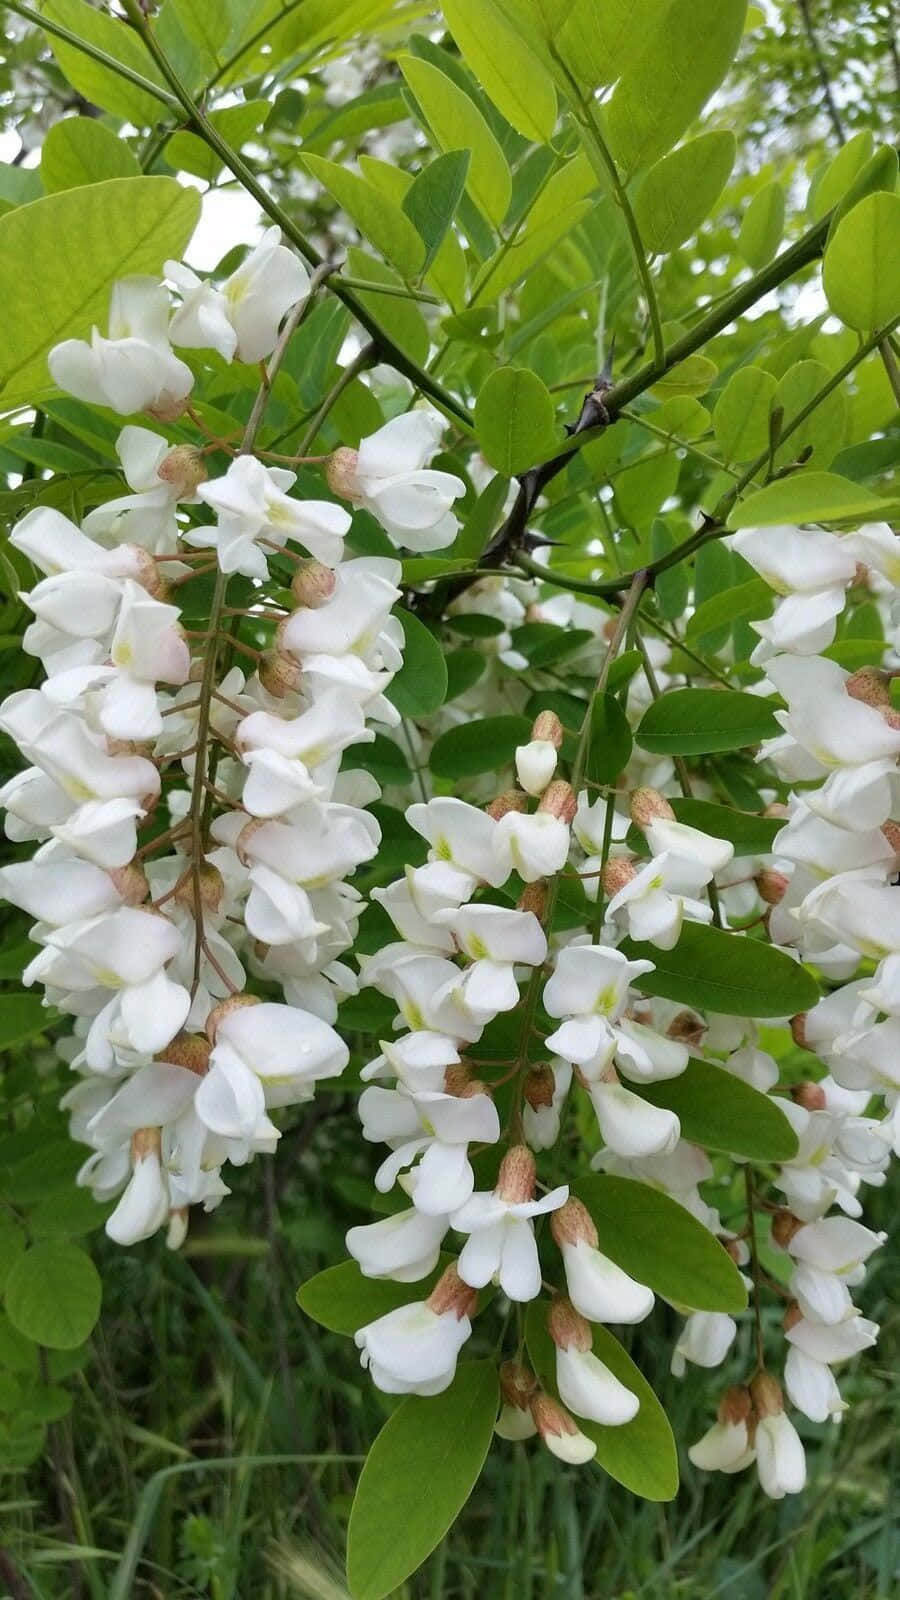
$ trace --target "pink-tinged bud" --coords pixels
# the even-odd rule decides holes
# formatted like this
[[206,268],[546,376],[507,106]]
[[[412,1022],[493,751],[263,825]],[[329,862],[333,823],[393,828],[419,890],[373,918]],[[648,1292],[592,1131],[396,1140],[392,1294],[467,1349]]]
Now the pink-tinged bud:
[[471,1317],[476,1309],[477,1297],[476,1291],[462,1281],[455,1266],[451,1265],[444,1272],[425,1302],[428,1307],[438,1315],[452,1310],[460,1321],[464,1317]]
[[176,902],[194,914],[196,909],[196,900],[199,895],[201,911],[217,913],[221,907],[225,889],[224,880],[218,868],[208,861],[202,861],[196,876],[192,870],[183,878],[175,892],[174,898]]
[[753,1406],[759,1419],[779,1415],[784,1409],[781,1385],[769,1374],[764,1372],[759,1374],[751,1381],[750,1390]]
[[721,1397],[717,1411],[718,1421],[723,1424],[736,1425],[749,1421],[752,1409],[752,1401],[749,1389],[743,1385],[734,1385],[726,1389]]
[[788,1209],[782,1208],[774,1213],[771,1226],[771,1236],[774,1243],[781,1249],[786,1250],[795,1235],[805,1224]]
[[533,1155],[526,1145],[520,1144],[510,1148],[503,1158],[495,1187],[495,1194],[509,1204],[519,1204],[529,1201],[533,1198],[536,1175],[536,1167]]
[[774,801],[766,805],[762,813],[763,818],[778,820],[782,819],[788,820],[789,816],[789,808],[782,802]]
[[545,710],[538,714],[532,726],[531,739],[546,741],[552,744],[558,751],[561,747],[564,736],[563,724],[557,714],[551,710]]
[[580,1200],[571,1196],[562,1206],[551,1214],[550,1223],[553,1239],[560,1248],[565,1244],[576,1244],[583,1242],[596,1250],[599,1246],[599,1237],[595,1226],[588,1210]]
[[156,404],[144,407],[144,414],[161,423],[169,423],[175,421],[185,413],[191,397],[186,395],[179,398],[162,396]]
[[471,1098],[478,1095],[491,1095],[490,1088],[484,1081],[471,1076],[471,1068],[463,1062],[445,1068],[444,1085],[445,1092],[458,1098]]
[[130,1147],[132,1166],[149,1157],[155,1157],[159,1159],[161,1155],[161,1129],[157,1126],[148,1126],[136,1130],[131,1136]]
[[793,1041],[799,1048],[808,1049],[806,1033],[806,1012],[794,1015],[789,1021],[789,1025]]
[[596,1444],[586,1438],[572,1417],[560,1403],[544,1391],[540,1391],[531,1399],[530,1410],[538,1434],[553,1453],[572,1463],[589,1461],[596,1453]]
[[531,912],[542,922],[546,911],[547,895],[547,885],[546,880],[538,879],[525,886],[517,902],[517,910]]
[[601,876],[601,880],[604,892],[612,898],[637,876],[637,870],[633,862],[622,857],[614,857],[609,859],[603,868]]
[[158,478],[172,488],[180,500],[192,497],[201,483],[207,480],[208,472],[201,452],[191,445],[179,445],[170,450],[164,458],[157,471]]
[[635,825],[643,829],[649,826],[654,820],[675,820],[674,810],[666,798],[656,789],[644,786],[634,790],[630,796],[629,805],[630,816]]
[[846,679],[844,685],[845,691],[850,697],[879,710],[892,708],[890,693],[890,674],[872,665],[857,670]]
[[138,570],[135,579],[152,598],[163,601],[169,598],[169,585],[152,555],[147,551],[139,547],[131,547],[136,560]]
[[782,1321],[782,1326],[785,1332],[789,1332],[794,1327],[803,1320],[803,1314],[800,1307],[797,1303],[793,1303],[787,1308]]
[[534,1373],[522,1363],[514,1361],[506,1361],[499,1368],[499,1380],[502,1397],[506,1403],[520,1410],[526,1410],[537,1390],[537,1379]]
[[265,654],[258,666],[257,675],[264,689],[275,698],[282,699],[299,688],[301,677],[301,666],[297,658],[286,652],[275,650]]
[[141,905],[149,896],[149,885],[146,874],[141,866],[135,860],[122,867],[105,870],[122,899],[124,904],[132,907]]
[[773,906],[780,903],[790,884],[790,880],[784,873],[768,867],[761,870],[755,877],[755,883],[760,897],[766,904]]
[[895,853],[900,854],[900,822],[890,819],[880,826],[883,835]]
[[206,1021],[206,1034],[211,1044],[215,1045],[217,1031],[220,1023],[230,1014],[234,1011],[246,1007],[257,1005],[261,1003],[258,997],[243,993],[230,996],[212,1009],[209,1014]]
[[810,1081],[802,1081],[791,1086],[789,1092],[793,1102],[809,1112],[821,1111],[827,1109],[827,1102],[825,1094],[820,1084]]
[[358,450],[341,446],[330,455],[325,465],[325,479],[332,492],[341,498],[353,500],[359,497],[358,462]]
[[566,780],[556,779],[550,783],[540,799],[538,811],[564,821],[568,825],[573,821],[577,808],[577,799],[571,786]]
[[552,1302],[548,1315],[548,1330],[555,1345],[562,1350],[574,1349],[580,1352],[592,1350],[593,1339],[590,1323],[575,1308],[571,1301],[564,1297],[558,1297]]
[[701,1046],[707,1029],[707,1024],[699,1015],[686,1009],[676,1014],[669,1023],[666,1029],[666,1036],[684,1044],[689,1048],[696,1049]]
[[183,1067],[199,1076],[204,1076],[207,1071],[211,1048],[209,1041],[200,1034],[181,1032],[160,1051],[154,1056],[154,1060]]
[[291,592],[299,607],[317,609],[327,603],[333,595],[336,587],[336,576],[334,571],[322,562],[312,559],[300,563],[295,572],[291,584]]
[[251,859],[246,853],[248,844],[254,835],[262,828],[267,825],[267,818],[254,818],[246,824],[238,835],[234,845],[235,851],[241,864],[247,868],[252,864]]
[[485,808],[489,816],[498,821],[509,812],[526,813],[528,806],[528,799],[524,792],[516,789],[508,789],[500,794]]
[[525,1100],[530,1107],[535,1110],[552,1106],[555,1089],[555,1078],[551,1067],[547,1063],[530,1068],[525,1078],[523,1090]]

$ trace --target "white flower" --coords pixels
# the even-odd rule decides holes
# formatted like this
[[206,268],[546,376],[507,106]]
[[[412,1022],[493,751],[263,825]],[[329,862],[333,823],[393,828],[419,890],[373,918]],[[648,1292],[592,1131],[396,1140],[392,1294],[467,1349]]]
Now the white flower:
[[828,1420],[839,1421],[846,1407],[831,1370],[826,1364],[813,1358],[795,1346],[791,1346],[787,1355],[784,1372],[786,1390],[793,1405],[812,1421],[822,1423]]
[[[141,571],[140,552],[126,546],[110,550],[97,543],[60,512],[50,506],[38,506],[21,518],[9,536],[9,543],[22,553],[48,577],[76,572],[93,573],[110,578],[138,577]],[[143,433],[139,428],[131,431]]]
[[123,415],[146,410],[166,421],[181,414],[195,381],[189,367],[174,355],[168,340],[168,296],[163,285],[149,277],[128,277],[115,283],[111,293],[108,339],[93,328],[90,343],[70,339],[52,347],[47,362],[55,384],[87,403],[107,406]]
[[215,348],[226,361],[258,362],[270,355],[276,344],[279,327],[286,312],[308,295],[311,283],[305,267],[296,254],[281,243],[280,229],[273,226],[218,290],[200,279],[191,269],[176,261],[165,262],[165,274],[182,294],[182,304],[172,318],[168,333],[173,343],[185,348]]
[[451,1213],[451,1226],[469,1235],[458,1260],[459,1276],[473,1287],[482,1287],[495,1278],[509,1299],[524,1301],[533,1299],[540,1293],[541,1273],[532,1220],[535,1216],[549,1213],[564,1204],[568,1197],[568,1187],[563,1185],[538,1199],[532,1199],[534,1187],[534,1160],[525,1146],[513,1146],[504,1158],[495,1190],[473,1194],[463,1206]]
[[730,1423],[721,1421],[714,1424],[703,1437],[688,1449],[688,1456],[693,1465],[703,1471],[720,1471],[731,1474],[742,1470],[755,1459],[755,1450],[750,1446],[746,1421]]
[[723,1313],[699,1311],[693,1313],[687,1318],[674,1350],[671,1362],[671,1371],[677,1377],[683,1376],[688,1362],[704,1368],[715,1368],[723,1362],[736,1336],[738,1326],[731,1317]]
[[853,1275],[872,1252],[881,1246],[887,1238],[886,1233],[876,1233],[857,1222],[841,1217],[829,1217],[804,1225],[791,1238],[788,1248],[792,1257],[828,1272]]
[[553,777],[556,769],[558,754],[556,746],[548,739],[533,739],[528,744],[517,747],[515,754],[515,763],[518,782],[529,795],[540,797]]
[[569,1299],[581,1316],[593,1322],[631,1324],[644,1320],[653,1308],[654,1294],[647,1286],[637,1282],[600,1251],[597,1231],[587,1210],[579,1200],[571,1199],[552,1216],[551,1230],[562,1255]]
[[459,1279],[454,1269],[450,1266],[426,1301],[403,1306],[360,1328],[354,1335],[363,1366],[368,1368],[377,1387],[386,1393],[434,1395],[449,1387],[455,1375],[458,1354],[471,1332],[470,1317],[475,1305],[475,1295]]
[[145,1128],[133,1136],[132,1143],[133,1174],[115,1209],[106,1221],[105,1230],[108,1236],[121,1245],[131,1245],[151,1236],[160,1228],[168,1216],[169,1196],[166,1178],[161,1166],[159,1132],[154,1128]]
[[529,883],[543,877],[552,877],[563,868],[568,858],[570,838],[568,825],[563,819],[541,811],[530,814],[509,811],[497,823],[496,845],[500,860],[505,868],[504,878],[515,870],[525,882]]
[[854,579],[858,556],[847,548],[847,541],[823,530],[784,526],[740,530],[723,541],[734,550],[779,594],[810,593],[848,584]]
[[268,575],[267,557],[256,541],[262,538],[280,547],[290,539],[304,546],[316,559],[333,566],[342,560],[343,539],[352,521],[343,509],[329,502],[293,500],[286,492],[296,480],[296,474],[279,468],[267,468],[252,455],[241,455],[231,462],[224,477],[200,484],[197,496],[214,509],[218,519],[213,527],[195,526],[185,534],[186,542],[199,547],[214,546],[222,573],[240,572],[249,577],[264,578]]
[[829,1365],[845,1360],[877,1343],[878,1325],[857,1313],[835,1325],[828,1326],[801,1318],[788,1327],[785,1335],[790,1344],[816,1361]]
[[621,1426],[631,1421],[639,1410],[639,1400],[593,1352],[591,1331],[588,1323],[568,1301],[558,1299],[553,1302],[548,1319],[548,1327],[556,1349],[556,1383],[562,1401],[576,1415],[607,1426]]
[[443,548],[453,542],[459,523],[450,510],[454,500],[465,494],[465,484],[453,474],[428,469],[425,464],[435,452],[446,422],[433,411],[416,410],[395,417],[361,442],[357,452],[340,451],[332,458],[328,475],[331,488],[371,512],[396,546],[420,552]]
[[[85,533],[120,544],[127,540],[155,554],[172,554],[176,551],[179,531],[175,513],[179,500],[196,503],[196,493],[188,489],[178,474],[171,478],[160,475],[163,465],[173,453],[168,441],[153,432],[134,425],[126,425],[117,437],[116,446],[125,477],[133,493],[103,503],[88,514],[83,523]],[[206,474],[197,455],[193,476],[199,483]]]
[[431,847],[429,860],[456,870],[456,875],[465,874],[469,881],[468,890],[463,883],[459,899],[467,898],[480,880],[498,888],[510,873],[497,844],[498,823],[485,812],[460,800],[441,797],[422,803],[415,803],[407,808],[406,818],[412,828],[426,839]]
[[437,1264],[441,1244],[449,1224],[448,1217],[426,1215],[419,1210],[412,1208],[367,1225],[351,1228],[346,1235],[347,1250],[356,1259],[364,1276],[401,1282],[416,1281],[428,1275]]
[[783,1411],[773,1415],[765,1416],[758,1422],[754,1441],[760,1486],[771,1499],[782,1499],[786,1494],[801,1493],[806,1483],[805,1454],[801,1440],[789,1418]]
[[652,943],[662,950],[671,950],[678,941],[684,918],[707,924],[713,919],[711,905],[695,898],[712,878],[712,869],[701,861],[667,851],[656,856],[627,880],[608,902],[607,916],[625,926],[633,939]]

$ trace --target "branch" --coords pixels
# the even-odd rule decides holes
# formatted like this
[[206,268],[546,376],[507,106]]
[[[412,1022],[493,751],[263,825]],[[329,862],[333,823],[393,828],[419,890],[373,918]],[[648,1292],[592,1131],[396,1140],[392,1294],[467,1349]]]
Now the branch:
[[798,0],[803,19],[804,26],[823,90],[823,96],[833,130],[839,143],[843,144],[846,138],[841,119],[833,94],[829,73],[825,58],[814,27],[809,0]]

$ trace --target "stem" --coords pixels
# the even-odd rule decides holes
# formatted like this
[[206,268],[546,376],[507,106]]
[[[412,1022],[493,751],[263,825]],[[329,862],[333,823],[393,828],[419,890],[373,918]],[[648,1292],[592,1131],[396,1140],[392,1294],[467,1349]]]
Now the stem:
[[845,143],[845,134],[840,115],[833,94],[829,73],[825,59],[813,22],[809,0],[798,0],[806,34],[823,90],[823,97],[835,136],[840,144]]
[[348,365],[342,369],[334,383],[311,420],[298,446],[298,456],[304,456],[313,444],[321,426],[343,393],[361,372],[365,370],[372,362],[377,353],[375,341],[370,341],[362,348]]
[[[316,268],[325,264],[322,254],[301,231],[291,217],[267,191],[247,164],[204,115],[176,72],[143,14],[138,0],[122,0],[129,20],[168,84],[194,130],[209,146],[306,260]],[[377,348],[396,370],[406,376],[468,432],[473,428],[468,414],[459,402],[415,363],[386,333],[358,295],[336,280],[330,287],[367,331]]]
[[900,406],[900,370],[890,340],[886,338],[879,342],[879,350],[888,380],[898,406]]
[[765,1356],[761,1309],[761,1267],[758,1250],[755,1221],[755,1196],[751,1166],[747,1165],[744,1171],[748,1221],[747,1239],[750,1252],[753,1287],[753,1305],[754,1313],[757,1372],[765,1371]]

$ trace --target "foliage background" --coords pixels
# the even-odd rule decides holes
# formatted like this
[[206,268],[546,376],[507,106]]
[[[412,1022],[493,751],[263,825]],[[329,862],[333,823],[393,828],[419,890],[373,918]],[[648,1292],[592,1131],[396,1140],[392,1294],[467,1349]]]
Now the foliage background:
[[[295,1308],[296,1286],[341,1255],[343,1234],[368,1204],[372,1159],[358,1137],[349,1090],[333,1085],[289,1120],[276,1164],[262,1158],[236,1177],[234,1197],[222,1211],[196,1223],[181,1257],[169,1255],[159,1240],[124,1253],[104,1240],[101,1211],[70,1185],[77,1159],[56,1106],[67,1075],[13,1004],[0,1022],[4,1055],[0,1197],[39,1237],[84,1233],[103,1277],[104,1314],[87,1347],[40,1358],[0,1321],[0,1413],[4,1413],[6,1468],[0,1477],[0,1590],[43,1597],[209,1596],[342,1596],[342,1544],[357,1467],[385,1413],[386,1401],[359,1379],[353,1344],[314,1327]],[[600,1474],[561,1473],[540,1451],[495,1451],[462,1521],[407,1590],[409,1596],[585,1597],[779,1600],[812,1595],[887,1600],[900,1576],[897,1359],[900,1352],[900,1238],[879,1255],[867,1284],[866,1313],[884,1324],[877,1351],[845,1386],[852,1407],[841,1429],[801,1426],[812,1468],[808,1493],[773,1505],[750,1480],[700,1476],[683,1460],[682,1489],[671,1506],[642,1504]],[[753,35],[711,117],[739,134],[736,204],[774,177],[799,189],[822,162],[833,134],[867,129],[889,139],[900,79],[893,4],[859,0],[777,0]],[[254,159],[294,215],[324,243],[342,243],[342,224],[296,166],[299,143],[329,115],[326,76],[276,52],[244,93],[274,102]],[[7,128],[20,140],[0,175],[0,201],[29,199],[35,151],[61,116],[97,113],[61,76],[40,33],[9,13],[10,37],[0,64],[0,99]],[[659,1317],[633,1335],[646,1377],[669,1394],[676,1437],[689,1442],[709,1421],[706,1379],[694,1371],[676,1388],[667,1375],[674,1325]],[[390,54],[427,15],[421,5],[382,6],[382,55],[354,39],[348,59],[364,90],[387,105],[400,80]],[[733,243],[734,217],[720,212],[695,243],[664,267],[664,295],[675,301],[678,274],[694,273],[699,291],[715,294]],[[17,574],[6,565],[0,677],[3,692],[32,682],[34,663],[18,651]],[[590,372],[590,348],[561,371],[550,339],[533,362],[550,383]],[[869,1192],[869,1225],[890,1227],[900,1194],[896,1170],[883,1190]],[[23,923],[6,916],[0,974],[11,979],[21,968]],[[40,450],[29,463],[5,441],[0,456],[11,489],[43,469]],[[627,335],[633,290],[623,267],[608,319]],[[379,149],[376,118],[328,153],[347,159],[357,146]],[[23,1383],[38,1400],[28,1414],[48,1425],[17,1428],[12,1398]],[[737,338],[763,341],[772,312],[763,311]],[[3,746],[3,776],[15,769],[14,753]]]

